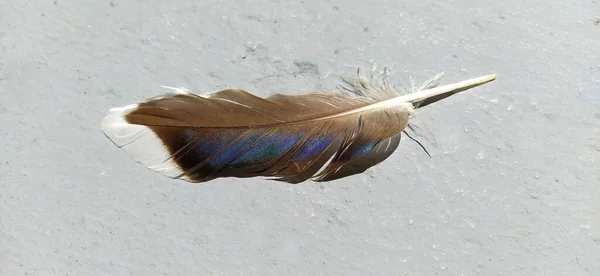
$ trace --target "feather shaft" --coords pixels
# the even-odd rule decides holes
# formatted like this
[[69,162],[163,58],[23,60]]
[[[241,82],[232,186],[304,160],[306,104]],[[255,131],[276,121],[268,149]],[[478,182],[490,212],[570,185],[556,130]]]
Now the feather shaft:
[[[423,104],[417,106],[417,103],[429,100],[428,104],[435,102],[452,95],[487,83],[495,80],[497,74],[490,74],[488,75],[478,77],[456,83],[419,91],[379,102],[371,105],[335,115],[338,116],[342,116],[354,113],[358,113],[374,109],[384,108],[401,104],[411,104],[415,107],[424,107]],[[441,95],[443,98],[438,99],[435,97],[440,97]],[[431,101],[430,99],[435,99],[435,101]]]

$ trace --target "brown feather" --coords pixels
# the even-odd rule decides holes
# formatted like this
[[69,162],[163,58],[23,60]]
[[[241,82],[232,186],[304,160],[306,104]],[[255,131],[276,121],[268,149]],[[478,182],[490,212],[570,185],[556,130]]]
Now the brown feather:
[[112,110],[103,123],[103,130],[111,140],[131,154],[134,159],[156,171],[160,171],[173,178],[179,178],[192,182],[203,182],[219,177],[244,177],[263,176],[291,183],[298,183],[311,178],[316,181],[328,181],[359,173],[381,162],[391,155],[398,146],[400,135],[407,125],[410,115],[415,113],[413,104],[423,106],[450,95],[458,89],[433,93],[434,82],[426,87],[433,89],[423,91],[428,97],[421,97],[418,93],[401,96],[386,88],[379,87],[360,79],[354,83],[356,92],[348,95],[314,93],[294,96],[277,94],[267,98],[261,98],[239,89],[229,89],[202,96],[184,91],[150,99],[136,105]]

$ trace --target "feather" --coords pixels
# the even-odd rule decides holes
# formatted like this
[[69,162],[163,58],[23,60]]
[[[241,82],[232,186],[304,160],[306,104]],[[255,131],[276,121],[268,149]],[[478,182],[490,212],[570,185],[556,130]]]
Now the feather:
[[423,107],[454,94],[494,80],[494,74],[477,78],[451,85],[437,86],[440,75],[410,93],[402,95],[384,79],[366,78],[359,73],[357,78],[344,78],[346,93],[314,93],[299,95],[288,95],[278,94],[265,98],[258,97],[240,89],[228,89],[205,95],[198,95],[184,89],[177,89],[172,93],[149,99],[133,105],[111,109],[102,122],[102,129],[106,136],[138,162],[151,169],[172,178],[193,182],[202,182],[221,177],[253,177],[260,176],[290,183],[299,183],[310,179],[314,181],[329,181],[360,173],[388,158],[398,147],[402,131],[407,127],[410,116],[415,114],[415,109]]

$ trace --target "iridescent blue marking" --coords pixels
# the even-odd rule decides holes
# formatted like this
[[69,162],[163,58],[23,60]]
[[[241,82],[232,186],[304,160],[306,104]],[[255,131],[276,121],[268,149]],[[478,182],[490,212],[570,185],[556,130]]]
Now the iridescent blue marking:
[[239,155],[245,149],[252,144],[263,135],[260,131],[252,130],[246,133],[223,151],[215,156],[208,162],[208,166],[220,169],[224,166],[230,162]]
[[335,140],[336,136],[319,136],[317,137],[313,136],[308,139],[304,145],[296,154],[292,160],[297,163],[301,163],[313,158],[319,155]]
[[360,141],[356,141],[352,144],[350,146],[344,153],[340,158],[340,160],[344,160],[346,161],[354,158],[359,157],[367,153],[373,149],[375,145],[376,144],[371,141],[362,141],[358,140]]
[[247,151],[245,152],[229,165],[232,167],[241,168],[253,165],[264,163],[272,160],[289,150],[299,141],[302,136],[302,133],[294,133],[277,131],[275,133],[267,135],[260,140]]
[[212,155],[232,141],[237,136],[230,133],[223,133],[220,135],[215,137],[209,132],[200,133],[193,130],[187,129],[182,132],[182,137],[185,144],[192,143],[192,144],[185,148],[181,154],[186,154],[184,152],[191,148],[187,154],[193,154],[199,156],[201,161],[202,160]]

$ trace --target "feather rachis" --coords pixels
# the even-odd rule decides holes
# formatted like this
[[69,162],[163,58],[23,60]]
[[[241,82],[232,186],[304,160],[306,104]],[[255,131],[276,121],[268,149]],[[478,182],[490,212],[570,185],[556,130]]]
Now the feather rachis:
[[[119,109],[113,109],[103,122],[102,127],[107,136],[131,155],[137,161],[172,178],[179,178],[192,182],[201,182],[220,177],[245,177],[262,176],[291,183],[298,183],[310,179],[317,181],[328,181],[359,173],[381,162],[391,155],[399,143],[402,131],[407,127],[410,116],[415,114],[415,108],[421,107],[460,91],[464,88],[445,88],[430,94],[431,87],[437,87],[439,76],[417,88],[426,90],[402,95],[383,77],[368,79],[360,74],[358,78],[345,78],[348,94],[330,94],[316,93],[293,96],[278,94],[265,98],[258,97],[240,89],[227,89],[200,96],[185,89],[174,88],[174,93],[152,98],[137,104]],[[461,84],[474,87],[476,83]],[[124,141],[130,142],[124,147]]]

